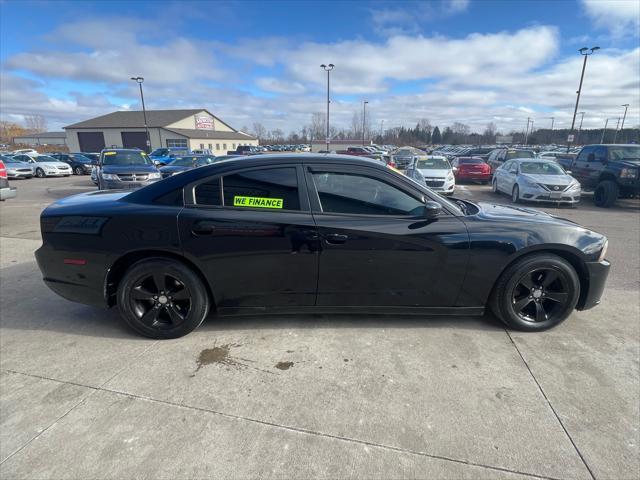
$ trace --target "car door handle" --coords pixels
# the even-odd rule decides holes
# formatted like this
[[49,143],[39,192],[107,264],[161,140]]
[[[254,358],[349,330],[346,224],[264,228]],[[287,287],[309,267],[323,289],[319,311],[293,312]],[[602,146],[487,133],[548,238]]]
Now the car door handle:
[[204,235],[208,235],[212,234],[216,227],[214,222],[210,221],[199,221],[194,223],[192,227],[192,234],[197,236]]
[[325,240],[330,244],[343,244],[347,241],[348,237],[347,235],[341,234],[328,234],[326,235],[325,236]]

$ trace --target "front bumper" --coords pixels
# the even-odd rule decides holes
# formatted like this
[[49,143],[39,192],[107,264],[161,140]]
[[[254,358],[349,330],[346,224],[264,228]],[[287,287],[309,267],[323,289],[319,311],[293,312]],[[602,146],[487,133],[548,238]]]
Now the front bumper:
[[120,180],[109,180],[101,179],[100,184],[99,183],[101,189],[106,190],[116,189],[121,190],[131,190],[140,188],[152,184],[162,179],[160,178],[153,179],[149,179],[144,181],[129,182]]
[[0,188],[0,200],[4,200],[12,198],[15,198],[17,194],[17,190],[16,187],[6,187],[4,188]]
[[585,262],[587,273],[587,290],[582,292],[577,306],[577,310],[584,310],[592,308],[596,306],[600,303],[601,299],[609,272],[611,264],[606,259],[599,262]]
[[552,192],[539,188],[534,188],[523,186],[519,186],[520,190],[520,197],[524,200],[530,202],[548,202],[561,203],[576,204],[580,202],[581,194],[581,190],[570,190],[561,192],[561,196],[552,198]]
[[13,178],[11,179],[18,178],[29,178],[34,176],[34,175],[33,171],[17,171],[7,170],[7,174],[8,178]]
[[45,176],[61,176],[70,175],[73,173],[71,169],[67,169],[69,170],[44,170]]

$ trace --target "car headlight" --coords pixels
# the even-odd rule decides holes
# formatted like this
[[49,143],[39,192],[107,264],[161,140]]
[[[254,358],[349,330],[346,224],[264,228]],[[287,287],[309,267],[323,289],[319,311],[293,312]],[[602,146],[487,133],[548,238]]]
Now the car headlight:
[[102,179],[107,180],[118,180],[118,176],[115,174],[103,173],[102,175]]
[[447,180],[451,181],[454,180],[454,175],[452,171],[450,171],[447,176]]
[[161,173],[159,172],[152,172],[154,173],[150,173],[148,177],[150,179],[156,179],[161,178]]
[[525,186],[535,188],[543,188],[538,184],[537,183],[525,178],[521,178],[518,182],[523,184]]
[[620,178],[636,178],[638,175],[638,169],[630,168],[623,168],[620,173]]
[[581,186],[579,182],[575,182],[571,184],[570,185],[568,189],[569,190],[577,190],[581,188]]
[[604,260],[607,252],[608,246],[608,239],[605,239],[604,245],[598,258],[598,262]]

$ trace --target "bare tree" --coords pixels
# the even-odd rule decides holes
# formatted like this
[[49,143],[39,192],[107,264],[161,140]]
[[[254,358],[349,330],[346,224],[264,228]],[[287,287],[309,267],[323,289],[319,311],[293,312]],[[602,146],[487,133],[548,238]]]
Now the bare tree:
[[25,124],[27,129],[32,132],[45,132],[47,129],[47,121],[45,117],[41,115],[37,114],[30,114],[24,116]]
[[326,138],[326,119],[324,114],[319,112],[314,112],[312,115],[310,133],[314,141],[325,140]]
[[256,137],[260,140],[265,140],[267,137],[267,131],[265,127],[260,123],[258,122],[254,122],[253,125],[253,133],[255,137]]

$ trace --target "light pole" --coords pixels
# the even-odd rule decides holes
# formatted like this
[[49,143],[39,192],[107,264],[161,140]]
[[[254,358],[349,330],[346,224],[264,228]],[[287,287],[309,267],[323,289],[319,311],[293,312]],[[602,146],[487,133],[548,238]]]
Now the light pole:
[[142,83],[144,82],[144,78],[139,76],[137,77],[131,77],[131,80],[135,81],[138,83],[140,91],[141,101],[143,113],[145,131],[146,133],[146,150],[149,154],[151,146],[150,137],[147,123],[146,112],[143,93]]
[[[525,146],[528,145],[528,141],[529,133],[532,133],[533,131],[534,120],[529,117],[527,119],[527,129],[525,137]],[[531,132],[529,132],[529,121],[531,124]]]
[[618,132],[618,128],[620,125],[620,117],[618,117],[617,120],[616,128],[615,130],[613,143],[615,144],[617,139]]
[[369,102],[365,100],[364,102],[363,100],[363,124],[362,141],[363,147],[365,144],[365,135],[366,115],[366,106],[368,103]]
[[330,113],[330,71],[334,68],[334,64],[329,64],[327,65],[323,64],[319,66],[324,69],[327,73],[327,103],[326,126],[326,149],[328,153],[330,150],[330,127],[329,123]]
[[551,116],[553,117],[548,117],[546,118],[551,120],[551,132],[549,136],[549,140],[552,140],[553,136],[554,123],[555,117]]
[[[576,102],[574,110],[573,118],[571,127],[570,132],[573,133],[575,125],[575,121],[578,108],[584,76],[588,56],[592,55],[595,51],[600,49],[600,47],[596,46],[590,48],[584,47],[579,49],[579,53],[584,56],[584,60],[580,80],[579,87],[577,91],[577,95]],[[572,141],[567,140],[567,154],[570,150],[570,148]],[[569,138],[573,139],[571,136]]]
[[601,141],[600,142],[601,144],[604,143],[605,134],[608,124],[608,120],[611,118],[607,118],[605,122],[605,123],[601,137]]
[[[620,130],[622,132],[624,128],[625,119],[626,119],[627,110],[629,106],[629,104],[624,104],[620,106],[622,106],[625,107],[622,123]],[[614,142],[615,144],[615,139]]]
[[575,144],[578,144],[578,141],[580,136],[583,123],[584,116],[585,112],[583,111],[577,113],[581,114],[581,119],[580,124],[577,135],[575,140]]

